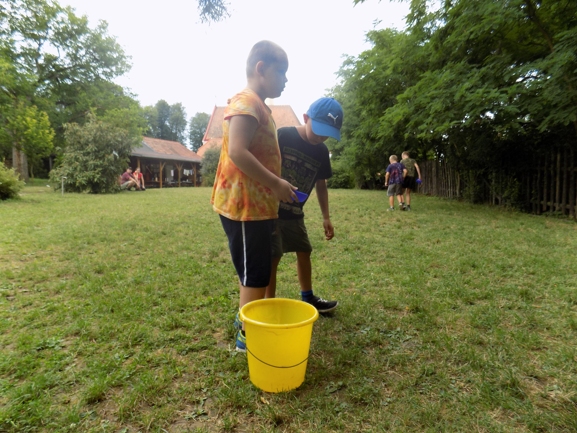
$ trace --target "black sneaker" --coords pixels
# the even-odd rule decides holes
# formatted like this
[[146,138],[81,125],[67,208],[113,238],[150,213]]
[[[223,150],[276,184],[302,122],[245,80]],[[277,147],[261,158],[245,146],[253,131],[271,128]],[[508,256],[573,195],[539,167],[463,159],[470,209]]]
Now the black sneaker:
[[307,302],[316,308],[319,313],[326,313],[331,311],[335,309],[338,305],[338,301],[328,301],[319,297],[315,296],[314,295],[310,301],[305,301]]

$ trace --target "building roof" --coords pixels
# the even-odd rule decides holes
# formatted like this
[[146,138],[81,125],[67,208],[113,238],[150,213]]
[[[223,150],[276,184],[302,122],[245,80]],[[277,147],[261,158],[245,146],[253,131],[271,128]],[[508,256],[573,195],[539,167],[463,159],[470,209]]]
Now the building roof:
[[[203,140],[203,144],[197,151],[198,156],[202,157],[207,149],[218,147],[222,146],[222,133],[223,135],[222,125],[224,118],[224,112],[226,107],[219,107],[215,106],[207,127]],[[297,126],[301,124],[298,118],[291,107],[288,105],[270,105],[271,112],[277,128],[289,126]]]
[[147,137],[143,137],[141,147],[133,149],[131,155],[137,157],[176,161],[200,163],[202,158],[179,142],[153,138]]

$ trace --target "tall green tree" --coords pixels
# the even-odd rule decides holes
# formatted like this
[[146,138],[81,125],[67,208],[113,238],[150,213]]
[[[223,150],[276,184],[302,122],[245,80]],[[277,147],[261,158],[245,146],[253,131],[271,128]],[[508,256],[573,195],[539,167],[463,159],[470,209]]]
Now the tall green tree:
[[[129,70],[129,60],[114,38],[107,34],[107,23],[102,21],[93,29],[89,27],[87,17],[77,17],[70,7],[63,8],[54,0],[3,0],[0,21],[0,52],[4,62],[8,62],[20,77],[25,77],[26,85],[7,86],[3,91],[19,101],[23,100],[48,114],[54,124],[55,120],[65,123],[73,119],[62,119],[68,113],[79,114],[69,108],[77,103],[76,96],[83,94],[82,89],[86,89],[92,83],[109,81]],[[17,167],[23,176],[27,175],[21,167]],[[55,129],[58,133],[60,124]]]
[[203,156],[202,161],[201,167],[202,183],[203,186],[213,186],[218,166],[219,158],[220,158],[221,148],[211,148],[206,151]]
[[28,169],[32,177],[34,177],[34,169],[40,163],[41,159],[51,154],[53,150],[53,144],[54,132],[51,127],[50,122],[46,113],[41,111],[35,106],[26,104],[21,101],[12,106],[12,110],[8,111],[8,107],[4,107],[6,116],[6,121],[3,128],[0,132],[0,141],[12,144],[16,160],[22,153],[26,156],[27,160]]
[[342,156],[350,159],[358,177],[373,170],[372,164],[378,154],[398,152],[403,149],[415,150],[423,156],[433,154],[440,158],[451,161],[453,166],[478,170],[480,174],[492,168],[513,171],[524,169],[523,165],[531,162],[530,155],[548,153],[552,145],[576,147],[577,138],[577,2],[569,0],[509,0],[505,2],[456,0],[441,2],[429,0],[412,0],[407,30],[397,37],[386,30],[369,34],[374,47],[355,59],[349,59],[343,68],[343,83],[334,91],[348,104],[346,145]]
[[144,116],[148,123],[146,134],[154,138],[176,141],[184,145],[187,139],[186,134],[186,129],[187,125],[185,109],[181,103],[170,104],[164,100],[160,100],[153,106],[144,107]]
[[189,145],[191,149],[195,152],[201,147],[203,143],[203,139],[210,119],[210,115],[206,113],[197,113],[192,117],[190,118],[188,131],[189,133]]

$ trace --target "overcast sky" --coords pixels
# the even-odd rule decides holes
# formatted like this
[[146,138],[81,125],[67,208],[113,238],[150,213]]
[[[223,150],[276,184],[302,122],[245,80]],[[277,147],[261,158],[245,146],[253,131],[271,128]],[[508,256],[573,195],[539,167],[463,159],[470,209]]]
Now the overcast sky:
[[312,101],[322,96],[337,83],[335,74],[341,66],[344,55],[356,56],[371,46],[365,42],[366,31],[389,27],[402,30],[408,9],[407,3],[371,0],[353,7],[353,0],[230,0],[231,17],[219,23],[203,24],[199,21],[196,0],[140,0],[59,0],[59,4],[72,6],[78,15],[87,15],[93,28],[100,19],[109,22],[109,31],[132,59],[132,71],[115,81],[131,90],[143,106],[155,104],[161,98],[172,104],[179,102],[185,106],[188,121],[196,112],[211,113],[215,105],[224,106],[228,98],[242,89],[246,85],[245,68],[246,58],[252,46],[259,40],[269,39],[283,47],[287,52],[289,59],[288,82],[282,95],[273,103],[291,105],[300,120]]

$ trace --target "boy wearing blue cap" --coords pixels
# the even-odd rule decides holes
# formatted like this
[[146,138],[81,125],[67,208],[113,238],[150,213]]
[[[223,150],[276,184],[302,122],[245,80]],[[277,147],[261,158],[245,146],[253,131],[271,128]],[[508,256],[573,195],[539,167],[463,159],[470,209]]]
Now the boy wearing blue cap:
[[[328,194],[326,180],[332,176],[329,152],[324,142],[330,137],[340,140],[340,131],[343,120],[343,111],[341,106],[334,98],[320,98],[311,105],[304,117],[304,124],[296,127],[286,127],[278,129],[278,137],[282,160],[281,177],[307,195],[315,188],[319,204],[323,217],[323,224],[326,241],[334,237],[334,228],[330,220]],[[311,247],[304,221],[303,207],[306,201],[281,202],[279,206],[279,217],[276,221],[276,228],[273,238],[273,257],[270,281],[266,291],[266,298],[275,298],[277,268],[284,253],[295,252],[297,256],[297,270],[302,300],[311,304],[321,313],[330,312],[337,307],[338,301],[328,301],[314,295],[312,285]]]

